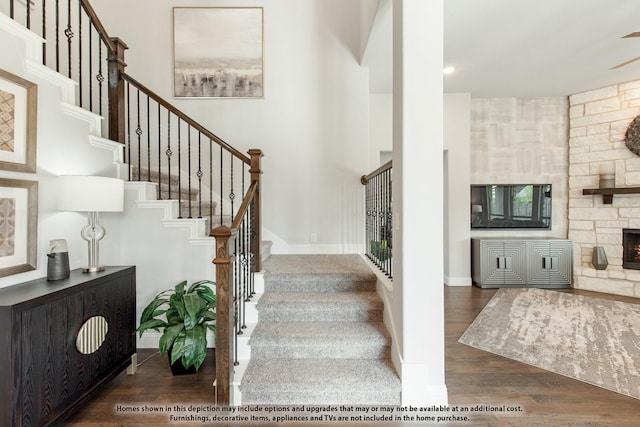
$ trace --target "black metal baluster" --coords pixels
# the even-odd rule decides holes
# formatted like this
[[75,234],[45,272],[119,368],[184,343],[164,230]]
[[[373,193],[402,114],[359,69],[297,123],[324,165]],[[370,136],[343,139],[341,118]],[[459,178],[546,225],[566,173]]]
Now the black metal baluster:
[[187,160],[188,164],[187,167],[188,175],[187,179],[188,191],[188,218],[192,218],[192,209],[191,190],[192,186],[191,185],[191,131],[191,125],[188,125],[188,138],[187,145],[188,143],[187,155]]
[[239,365],[238,356],[238,335],[242,335],[242,331],[240,330],[239,303],[239,289],[238,266],[238,241],[237,237],[234,241],[234,260],[233,264],[234,274],[234,295],[233,302],[234,300],[235,323],[236,333],[234,337],[235,352],[234,359],[234,366]]
[[366,252],[367,256],[371,259],[373,254],[371,252],[371,238],[373,233],[371,225],[371,207],[371,181],[367,181],[365,185],[365,206],[367,218],[366,219],[366,232],[367,238],[365,244],[367,245]]
[[183,198],[182,194],[181,181],[182,181],[181,176],[181,144],[182,146],[181,137],[181,120],[178,116],[177,123],[178,121],[177,130],[177,138],[178,160],[177,164],[178,174],[178,198],[179,214],[178,218],[182,218],[182,198]]
[[[130,116],[131,118],[130,109],[130,85],[128,81],[125,87],[126,87],[126,97],[127,101],[126,104],[127,126],[127,132],[126,130],[127,135],[126,142],[127,140],[126,152],[127,154],[126,159],[126,163],[130,165],[131,160],[131,125],[130,120],[131,122]],[[129,166],[128,171],[128,180],[131,181],[131,169]]]
[[55,22],[56,20],[55,29],[55,42],[56,62],[56,71],[60,73],[60,44],[59,40],[60,28],[59,0],[56,0],[55,15]]
[[196,174],[198,178],[198,218],[202,218],[202,201],[203,197],[202,192],[202,181],[203,173],[201,163],[202,152],[201,151],[201,141],[202,133],[198,131],[198,170]]
[[88,63],[89,85],[88,92],[89,90],[89,109],[94,112],[93,97],[93,83],[91,79],[93,75],[93,48],[92,50],[93,44],[93,31],[94,26],[91,17],[89,17],[89,28],[88,32],[89,42],[89,59]]
[[[83,67],[82,46],[82,10],[81,3],[79,0],[78,5],[78,80],[79,100],[79,104],[81,108],[84,104],[83,95],[83,75],[82,71]],[[89,110],[91,110],[91,106],[89,106]]]
[[162,200],[161,193],[161,177],[160,173],[161,167],[162,152],[161,133],[161,107],[159,103],[158,104],[157,114],[158,130],[157,134],[158,138],[158,169],[157,167],[158,175],[158,187],[157,185],[158,193],[158,200]]
[[[255,197],[251,200],[250,209],[251,232],[250,239],[250,263],[251,261],[250,270],[251,273],[255,272],[255,255],[256,251],[255,244],[255,238],[256,234],[255,227]],[[254,276],[255,275],[251,274],[250,279],[250,297],[253,297],[255,294],[255,283]],[[260,242],[257,243],[260,244]]]
[[244,316],[245,302],[244,294],[245,288],[245,273],[244,269],[245,255],[245,243],[244,239],[245,227],[246,225],[243,218],[238,234],[236,238],[239,242],[239,249],[240,251],[238,255],[239,281],[238,295],[239,305],[239,320],[240,328],[238,334],[242,336],[245,326],[244,322],[245,314]]
[[212,209],[213,203],[213,146],[211,138],[209,141],[209,202],[211,206],[209,210],[209,229],[213,229],[213,207]]
[[99,115],[103,115],[103,84],[104,80],[102,60],[102,41],[99,37],[98,45],[99,49],[98,56],[98,73],[95,79],[98,81]]
[[147,182],[151,182],[151,141],[150,120],[151,122],[150,113],[150,97],[148,96],[146,97],[147,103]]
[[231,204],[231,218],[235,217],[234,216],[234,201],[235,197],[234,188],[234,164],[233,159],[234,161],[233,155],[234,154],[230,153],[230,188],[231,188],[229,196]]
[[68,77],[72,79],[72,39],[74,35],[71,25],[71,0],[68,0],[68,4],[67,11],[68,14],[67,19],[67,26],[64,33],[67,38],[67,51],[68,59],[67,57],[68,67]]
[[31,29],[30,23],[31,17],[31,7],[30,0],[25,0],[26,2],[26,25],[27,29]]
[[[171,129],[170,120],[170,111],[167,110],[167,128],[168,126],[167,133],[167,147],[166,153],[168,164],[168,199],[171,200],[171,159],[172,153],[171,146],[171,142],[170,127]],[[159,176],[161,176],[161,170],[158,171]],[[180,124],[178,119],[178,133],[179,131],[179,124]],[[179,136],[178,139],[179,141]]]
[[[42,37],[45,41],[47,37],[47,30],[46,32],[47,27],[46,20],[46,0],[42,0]],[[46,47],[47,47],[46,43],[43,43],[42,54],[42,61],[43,65],[46,65],[47,61],[46,60],[46,51],[47,51]]]
[[224,183],[223,176],[223,159],[224,159],[222,146],[220,146],[220,191],[219,195],[220,201],[219,205],[220,207],[220,226],[224,225],[223,224],[223,213],[224,209],[223,204],[223,181]]
[[140,102],[140,92],[138,89],[136,101],[137,123],[136,131],[137,139],[137,148],[138,152],[137,169],[138,169],[137,176],[137,180],[140,181],[142,172],[141,155],[141,137],[143,132],[140,125],[141,121]]

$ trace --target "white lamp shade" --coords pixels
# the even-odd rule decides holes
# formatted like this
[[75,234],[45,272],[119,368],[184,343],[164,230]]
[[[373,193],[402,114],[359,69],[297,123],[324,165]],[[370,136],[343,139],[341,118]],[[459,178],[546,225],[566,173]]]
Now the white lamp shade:
[[71,175],[67,176],[60,176],[58,189],[59,193],[58,200],[58,210],[63,211],[94,212],[121,212],[124,208],[124,181],[120,179],[94,176],[86,176]]

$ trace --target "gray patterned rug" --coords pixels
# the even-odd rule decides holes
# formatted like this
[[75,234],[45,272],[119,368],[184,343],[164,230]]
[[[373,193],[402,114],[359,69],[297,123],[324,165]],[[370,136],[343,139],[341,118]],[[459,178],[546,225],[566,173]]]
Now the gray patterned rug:
[[640,400],[640,305],[541,289],[528,288],[524,289],[500,289],[461,337],[461,343],[636,398]]

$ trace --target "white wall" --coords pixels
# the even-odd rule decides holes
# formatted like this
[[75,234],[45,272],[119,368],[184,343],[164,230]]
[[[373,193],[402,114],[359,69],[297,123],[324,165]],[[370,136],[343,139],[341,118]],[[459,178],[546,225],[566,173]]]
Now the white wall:
[[[265,237],[274,241],[273,252],[362,252],[363,242],[363,196],[359,177],[368,171],[368,70],[358,64],[361,48],[361,1],[345,2],[341,0],[304,0],[236,1],[233,6],[264,6],[265,75],[264,100],[213,99],[189,100],[172,99],[172,7],[184,5],[176,0],[170,2],[113,0],[95,0],[93,4],[110,35],[122,38],[130,48],[126,55],[127,72],[163,96],[241,151],[260,147],[264,152],[263,196]],[[229,2],[195,0],[187,6],[228,6]],[[143,16],[145,31],[138,30]],[[317,242],[311,242],[311,234],[317,235]]]
[[369,156],[368,173],[374,170],[381,165],[380,155],[381,151],[389,152],[393,150],[393,95],[389,94],[370,94],[370,121]]
[[471,285],[469,204],[470,196],[470,164],[471,160],[470,151],[470,118],[471,98],[469,93],[450,93],[444,95],[444,165],[445,169],[444,214],[444,282],[450,286],[466,286]]
[[[26,56],[24,40],[14,37],[10,32],[0,29],[0,68],[34,83],[38,86],[37,150],[37,170],[36,174],[0,171],[0,177],[5,178],[38,181],[37,270],[0,278],[0,288],[46,276],[47,262],[46,252],[51,239],[66,239],[69,247],[70,266],[73,270],[87,264],[87,244],[80,236],[80,230],[87,222],[86,216],[75,213],[57,212],[57,176],[64,174],[84,174],[111,175],[115,173],[112,153],[90,146],[88,137],[90,125],[64,113],[62,104],[60,87],[52,84],[42,77],[27,70],[25,60]],[[115,244],[105,238],[104,245]],[[5,15],[0,15],[0,20],[9,20]]]

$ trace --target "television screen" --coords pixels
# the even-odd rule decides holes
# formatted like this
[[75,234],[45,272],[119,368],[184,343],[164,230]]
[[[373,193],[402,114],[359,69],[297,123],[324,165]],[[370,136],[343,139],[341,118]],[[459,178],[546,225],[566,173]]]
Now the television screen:
[[491,185],[471,185],[471,229],[498,229],[502,228],[521,229],[551,229],[551,184],[512,184],[506,185],[495,184]]

